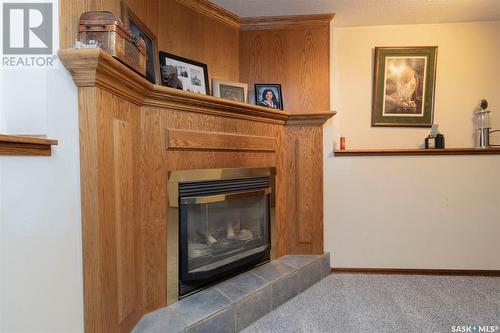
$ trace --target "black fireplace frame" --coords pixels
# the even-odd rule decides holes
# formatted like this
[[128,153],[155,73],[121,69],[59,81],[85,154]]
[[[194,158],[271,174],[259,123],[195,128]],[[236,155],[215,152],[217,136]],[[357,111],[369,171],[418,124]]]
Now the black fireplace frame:
[[[178,299],[188,296],[214,284],[258,265],[269,261],[271,256],[272,236],[272,228],[274,224],[275,198],[275,168],[241,168],[237,169],[212,169],[177,171],[169,174],[169,209],[176,208],[178,219]],[[227,192],[209,192],[198,197],[205,198],[217,196],[240,196],[266,194],[267,218],[267,246],[263,246],[259,251],[224,265],[218,266],[214,271],[194,272],[188,272],[187,239],[188,241],[187,223],[181,223],[182,220],[186,221],[187,209],[184,209],[181,201],[187,197],[179,194],[179,184],[185,182],[199,182],[215,180],[234,180],[257,177],[268,177],[268,188],[255,186],[247,190]],[[197,198],[189,197],[188,199],[194,200]]]

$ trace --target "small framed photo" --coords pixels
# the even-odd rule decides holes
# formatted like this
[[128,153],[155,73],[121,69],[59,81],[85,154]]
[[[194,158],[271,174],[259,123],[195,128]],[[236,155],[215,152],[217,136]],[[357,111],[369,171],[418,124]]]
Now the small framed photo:
[[124,26],[130,30],[134,36],[138,36],[142,37],[145,43],[147,52],[146,67],[146,79],[154,84],[160,84],[160,69],[158,61],[158,55],[157,38],[151,31],[130,8],[125,1],[121,0],[121,15]]
[[[161,68],[167,68],[172,69],[173,66],[177,72],[177,78],[182,84],[182,90],[206,95],[210,95],[209,89],[208,72],[207,65],[199,62],[184,58],[175,55],[160,51],[159,56]],[[169,86],[164,77],[162,75],[162,85]]]
[[213,79],[212,84],[213,96],[234,101],[245,103],[247,102],[248,90],[248,85],[244,83],[240,83]]
[[281,89],[281,84],[255,84],[255,100],[257,105],[274,109],[279,109],[283,110],[283,101]]
[[436,75],[436,68],[437,46],[429,47],[376,47],[375,52],[372,115],[372,126],[424,127],[431,127],[433,123],[434,111],[434,102]]

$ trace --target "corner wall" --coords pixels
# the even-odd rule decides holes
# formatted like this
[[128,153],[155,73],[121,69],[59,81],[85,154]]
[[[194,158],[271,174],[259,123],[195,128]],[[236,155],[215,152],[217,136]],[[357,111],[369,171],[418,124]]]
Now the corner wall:
[[[500,244],[497,239],[500,234],[500,156],[356,157],[332,157],[332,150],[341,134],[346,136],[347,148],[418,148],[423,142],[430,129],[370,127],[373,72],[373,47],[381,46],[438,45],[435,120],[445,137],[447,147],[469,147],[473,145],[473,111],[481,98],[487,98],[493,111],[497,111],[493,126],[500,129],[500,68],[498,64],[500,46],[496,41],[500,32],[500,21],[489,22],[338,28],[332,30],[332,81],[331,96],[333,107],[339,114],[325,126],[324,146],[325,162],[324,194],[325,218],[325,250],[333,253],[333,267],[448,269],[500,269]],[[500,136],[496,136],[496,142],[500,143]]]
[[[0,114],[5,121],[2,130],[9,134],[44,134],[59,141],[58,145],[53,147],[53,155],[48,157],[0,156],[0,207],[1,281],[0,292],[1,296],[0,331],[7,333],[57,332],[74,333],[83,332],[83,296],[80,200],[78,108],[77,91],[71,77],[61,63],[58,68],[43,70],[30,69],[4,70],[2,78],[5,83],[2,91],[5,97]],[[26,91],[43,91],[28,97]]]
[[[83,298],[81,229],[78,106],[77,90],[69,73],[59,61],[54,68],[46,69],[20,68],[0,68],[0,133],[32,135],[43,135],[58,140],[59,144],[53,147],[52,156],[0,156],[0,333],[62,332],[67,333],[83,333]],[[56,49],[59,44],[59,38],[53,42]]]

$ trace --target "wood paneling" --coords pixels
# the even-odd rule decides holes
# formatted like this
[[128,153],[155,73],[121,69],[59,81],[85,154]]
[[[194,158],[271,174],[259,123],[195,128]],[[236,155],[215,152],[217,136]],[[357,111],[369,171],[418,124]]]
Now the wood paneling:
[[0,155],[14,155],[37,156],[51,156],[52,152],[52,145],[59,145],[57,140],[43,138],[39,137],[21,136],[8,135],[0,134]]
[[132,206],[134,189],[133,185],[134,181],[133,168],[133,146],[131,126],[128,122],[113,118],[112,123],[113,128],[114,178],[115,214],[117,265],[118,318],[118,322],[121,323],[132,313],[137,303],[135,267],[137,267],[135,255],[134,228],[135,220],[134,216],[137,212],[132,211],[133,205]]
[[[127,4],[141,19],[158,38],[158,44],[159,50],[174,54],[208,64],[210,78],[234,81],[239,81],[239,31],[236,16],[207,1],[179,0],[126,0]],[[62,49],[73,46],[78,34],[79,17],[84,11],[99,10],[108,10],[121,17],[120,0],[60,0],[60,45]]]
[[292,113],[309,113],[330,110],[329,91],[329,47],[330,29],[329,24],[314,25],[288,29],[248,30],[242,31],[240,35],[240,81],[248,83],[251,91],[255,83],[280,83],[282,87],[283,100],[284,108]]
[[283,234],[279,250],[281,254],[323,254],[323,173],[322,126],[295,126],[284,128],[284,137],[280,159],[282,164],[280,168],[282,172],[279,180],[284,192],[283,196],[285,210],[281,213],[287,222],[283,229],[278,231]]
[[315,166],[313,165],[313,159],[309,158],[304,159],[306,153],[308,152],[304,150],[305,146],[304,140],[297,138],[295,138],[294,156],[293,157],[296,164],[295,176],[296,182],[295,181],[296,186],[295,191],[296,195],[295,199],[296,219],[295,223],[297,228],[296,235],[296,239],[298,243],[302,243],[311,244],[313,240],[312,229],[314,216],[311,210],[312,207],[310,198],[306,196],[313,192],[311,188],[313,182],[311,181],[310,168]]
[[[160,50],[204,63],[208,65],[208,69],[209,79],[214,78],[218,79],[239,82],[239,29],[214,19],[174,0],[160,1],[159,11],[159,15],[166,23],[159,26],[158,41]],[[194,3],[192,0],[187,2]]]
[[142,305],[139,301],[142,283],[140,259],[140,230],[138,226],[139,214],[139,182],[137,178],[139,153],[138,149],[139,107],[97,88],[79,88],[81,177],[82,181],[82,219],[83,241],[85,328],[87,332],[126,332],[131,330],[143,313]]
[[336,150],[334,151],[334,155],[339,157],[346,156],[414,156],[437,155],[491,155],[500,154],[500,148],[457,148],[435,149],[426,149],[416,148],[414,149],[358,149]]
[[264,151],[273,152],[277,150],[276,138],[272,137],[267,137],[251,135],[232,134],[201,131],[189,131],[183,130],[167,129],[167,134],[166,143],[167,149],[209,150],[222,150],[245,151]]

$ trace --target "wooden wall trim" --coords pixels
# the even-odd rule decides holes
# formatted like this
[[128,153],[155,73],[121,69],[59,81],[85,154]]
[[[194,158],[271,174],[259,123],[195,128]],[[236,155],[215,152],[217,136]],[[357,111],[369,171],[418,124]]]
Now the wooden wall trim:
[[58,52],[59,57],[65,66],[71,73],[76,84],[80,87],[98,87],[137,105],[180,110],[262,122],[280,124],[284,124],[290,114],[285,111],[274,110],[260,106],[236,102],[211,96],[193,93],[152,84],[105,52],[99,49],[65,49]]
[[306,126],[308,125],[319,126],[323,125],[326,121],[336,114],[335,110],[330,112],[326,112],[308,113],[300,114],[296,113],[290,114],[286,123],[286,126]]
[[452,269],[413,269],[391,268],[354,268],[336,267],[332,267],[331,270],[332,273],[343,274],[375,274],[398,275],[441,275],[464,276],[491,276],[500,277],[500,270],[474,270]]
[[276,138],[264,136],[246,135],[223,133],[199,131],[194,131],[174,129],[166,129],[166,149],[208,150],[218,150],[241,151],[252,151],[275,152],[277,148]]
[[176,0],[177,2],[198,12],[225,24],[233,28],[238,29],[240,28],[240,20],[239,16],[207,0]]
[[30,156],[51,156],[52,152],[51,145],[58,145],[58,141],[56,140],[37,137],[8,135],[0,134],[0,155],[7,155]]
[[313,14],[311,15],[276,16],[260,17],[244,17],[240,18],[240,30],[262,30],[285,29],[291,29],[309,27],[314,25],[325,26],[330,24],[334,17],[334,14]]

